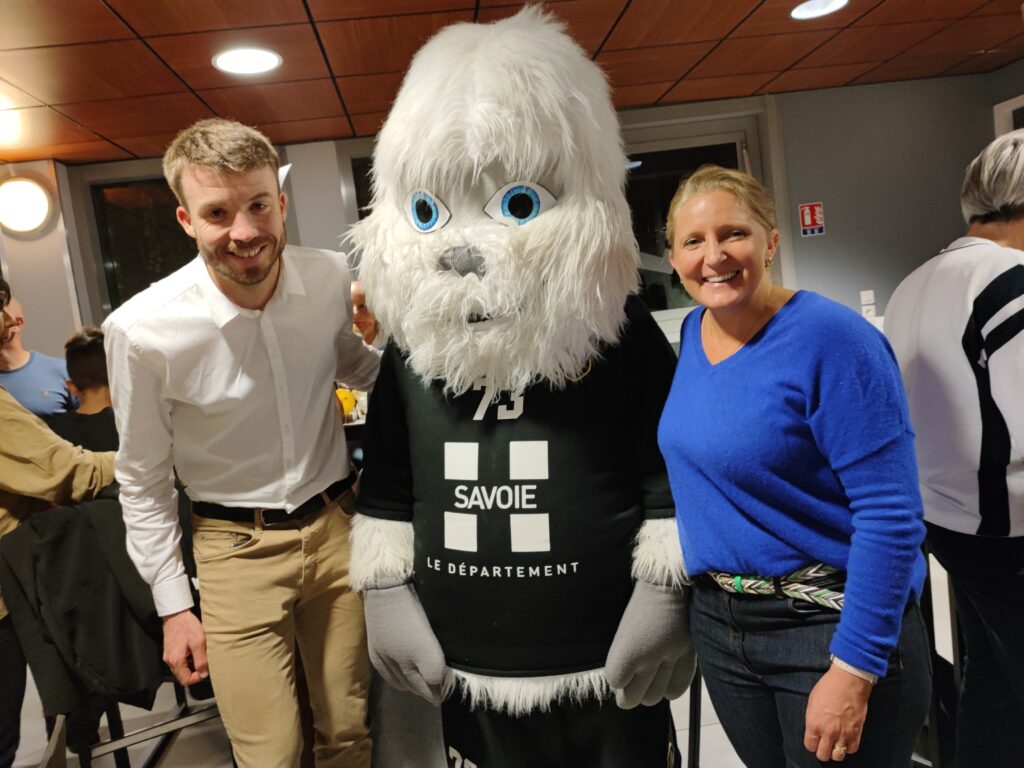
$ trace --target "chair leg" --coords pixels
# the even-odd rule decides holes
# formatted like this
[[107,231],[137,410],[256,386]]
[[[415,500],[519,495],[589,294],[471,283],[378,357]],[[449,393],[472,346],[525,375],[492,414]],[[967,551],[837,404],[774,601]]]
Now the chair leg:
[[179,708],[185,708],[187,705],[186,688],[175,680],[173,683],[175,698]]
[[48,724],[51,734],[38,768],[66,768],[66,719],[64,715],[58,715],[53,721],[52,727]]
[[[107,721],[111,741],[124,737],[124,728],[117,702],[112,702],[105,710],[105,714]],[[131,768],[127,747],[114,751],[114,760],[116,768]]]
[[689,719],[687,768],[699,768],[700,759],[701,715],[702,697],[701,693],[702,685],[699,663],[690,686]]

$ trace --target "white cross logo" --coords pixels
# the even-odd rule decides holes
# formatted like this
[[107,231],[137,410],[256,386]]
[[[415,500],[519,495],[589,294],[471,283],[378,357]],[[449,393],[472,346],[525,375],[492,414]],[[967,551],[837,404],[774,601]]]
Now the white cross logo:
[[[510,516],[510,548],[512,552],[545,552],[551,550],[550,539],[549,514],[512,512]],[[549,480],[547,441],[511,441],[509,445],[509,481]],[[475,442],[445,442],[444,447],[444,476],[446,480],[476,482],[479,478],[479,444]],[[473,552],[478,552],[477,522],[478,514],[463,512],[445,511],[445,549]]]

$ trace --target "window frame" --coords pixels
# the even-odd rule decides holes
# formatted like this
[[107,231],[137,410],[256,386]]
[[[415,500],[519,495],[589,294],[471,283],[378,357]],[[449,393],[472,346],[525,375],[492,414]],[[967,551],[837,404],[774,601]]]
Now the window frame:
[[995,135],[997,137],[1013,131],[1013,113],[1018,110],[1024,108],[1024,94],[1009,99],[995,104],[993,108],[993,115]]

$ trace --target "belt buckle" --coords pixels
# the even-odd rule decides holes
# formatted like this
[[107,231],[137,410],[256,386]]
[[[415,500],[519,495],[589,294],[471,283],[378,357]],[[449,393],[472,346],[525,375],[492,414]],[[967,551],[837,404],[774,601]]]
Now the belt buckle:
[[264,513],[271,512],[285,512],[276,508],[271,509],[263,508],[256,509],[260,516],[260,520],[264,529],[278,529],[292,527],[298,527],[301,522],[308,517],[313,517],[311,513],[300,514],[300,508],[296,508],[291,514],[284,513],[284,517],[279,520],[269,521],[264,517]]
[[284,527],[295,522],[287,517],[283,520],[277,521],[269,521],[264,517],[264,513],[274,510],[267,508],[254,508],[254,512],[258,515],[260,524],[263,529],[274,529]]

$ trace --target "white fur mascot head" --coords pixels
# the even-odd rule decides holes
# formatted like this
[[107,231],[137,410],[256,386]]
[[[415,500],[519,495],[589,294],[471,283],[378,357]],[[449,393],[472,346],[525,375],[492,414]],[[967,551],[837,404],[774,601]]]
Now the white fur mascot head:
[[462,394],[484,376],[492,392],[517,391],[542,380],[559,389],[582,372],[602,341],[615,341],[624,318],[624,301],[637,285],[636,248],[624,193],[626,162],[605,76],[555,20],[534,7],[494,24],[456,24],[441,31],[416,54],[378,140],[374,156],[372,213],[351,230],[350,239],[362,255],[360,271],[369,304],[424,381],[440,380],[450,394]]

